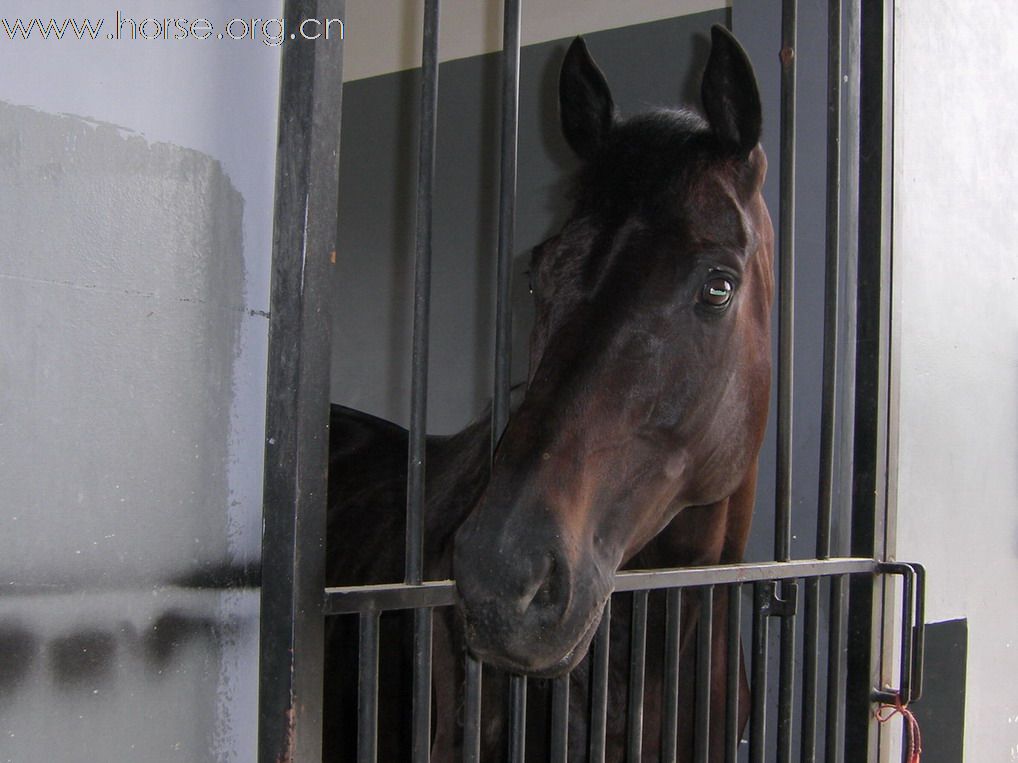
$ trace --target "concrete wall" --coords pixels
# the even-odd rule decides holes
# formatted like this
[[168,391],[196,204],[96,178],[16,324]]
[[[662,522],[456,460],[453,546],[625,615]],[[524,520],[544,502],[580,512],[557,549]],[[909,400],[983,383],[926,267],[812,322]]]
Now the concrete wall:
[[896,19],[894,206],[894,285],[899,397],[897,503],[897,557],[924,562],[928,570],[928,621],[968,618],[965,761],[1018,761],[1018,584],[1018,242],[1013,198],[1018,182],[1014,148],[1018,143],[1018,111],[1013,96],[1018,74],[1018,21],[1013,3],[1002,0],[957,3],[944,0],[898,0]]
[[[257,589],[251,586],[259,555],[268,288],[280,48],[248,40],[111,40],[104,34],[94,41],[0,38],[0,411],[0,760],[253,761],[257,675]],[[240,10],[235,2],[132,3],[134,19],[172,15],[224,23]],[[74,3],[6,1],[3,18],[89,16],[93,21],[113,12],[108,3],[81,0]],[[247,16],[280,16],[280,1],[245,2]]]

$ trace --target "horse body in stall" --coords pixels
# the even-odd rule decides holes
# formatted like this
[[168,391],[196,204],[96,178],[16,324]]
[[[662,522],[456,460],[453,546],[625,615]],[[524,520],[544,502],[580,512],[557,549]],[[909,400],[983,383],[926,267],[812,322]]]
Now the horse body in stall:
[[[685,109],[619,118],[605,79],[579,39],[564,60],[560,84],[561,121],[567,141],[584,162],[575,183],[573,212],[560,233],[534,250],[531,271],[537,312],[530,350],[530,376],[491,461],[489,424],[482,421],[451,437],[428,439],[425,577],[456,579],[458,601],[456,609],[435,617],[433,760],[459,760],[464,650],[485,661],[483,758],[494,760],[504,750],[506,727],[502,693],[509,672],[549,678],[571,671],[570,761],[587,760],[588,670],[582,665],[619,569],[689,566],[740,561],[747,538],[769,396],[773,230],[760,193],[767,165],[759,142],[761,114],[755,79],[744,52],[728,31],[716,26],[702,88],[705,118]],[[397,582],[402,576],[407,434],[397,426],[335,406],[332,417],[329,498],[329,585]],[[351,760],[356,714],[356,622],[340,617],[328,624],[326,691],[326,760]],[[412,652],[404,615],[383,616],[382,642],[379,758],[407,760],[409,697],[407,657]],[[626,720],[628,616],[624,606],[613,612],[607,760],[624,760]],[[697,603],[685,596],[682,614],[679,761],[691,756]],[[726,674],[726,591],[719,591],[714,602],[711,720],[712,760],[721,758]],[[663,651],[659,643],[648,646],[644,717],[644,761],[659,758]],[[544,722],[531,720],[528,758],[543,759]],[[537,680],[528,701],[537,709],[548,702],[547,682]],[[663,608],[651,610],[650,634],[662,632]]]

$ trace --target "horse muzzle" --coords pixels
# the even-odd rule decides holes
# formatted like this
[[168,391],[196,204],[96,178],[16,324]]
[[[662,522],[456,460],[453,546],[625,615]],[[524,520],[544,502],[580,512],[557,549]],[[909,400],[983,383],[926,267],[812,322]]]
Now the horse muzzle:
[[473,515],[456,535],[454,566],[460,615],[468,648],[477,658],[510,672],[550,677],[566,672],[583,658],[600,619],[600,614],[611,587],[611,576],[604,581],[592,565],[580,565],[571,560],[560,540],[562,535],[550,522],[537,520],[524,524],[525,532],[510,532],[507,527],[486,528],[482,516]]

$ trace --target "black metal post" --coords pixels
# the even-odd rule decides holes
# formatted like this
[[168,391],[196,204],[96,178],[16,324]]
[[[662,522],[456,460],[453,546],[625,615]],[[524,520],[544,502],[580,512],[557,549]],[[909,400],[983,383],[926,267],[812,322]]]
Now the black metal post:
[[611,598],[606,603],[598,629],[592,645],[591,657],[592,685],[590,711],[590,751],[589,758],[591,763],[605,763],[605,751],[607,719],[610,632],[611,608]]
[[713,622],[713,587],[708,586],[699,590],[699,621],[697,625],[697,654],[694,748],[694,760],[698,763],[710,763],[711,689]]
[[[426,498],[426,455],[428,370],[434,181],[436,154],[438,95],[439,0],[425,0],[422,49],[421,90],[419,133],[420,139],[417,190],[412,352],[411,367],[411,408],[409,434],[405,550],[405,583],[418,586],[423,580],[423,516]],[[414,695],[412,725],[412,758],[415,763],[426,763],[430,758],[432,631],[431,610],[417,610],[414,617],[414,651],[413,674]]]
[[682,593],[681,589],[669,589],[666,596],[667,608],[666,617],[664,688],[662,744],[662,763],[675,763],[677,754],[678,726],[678,710],[681,633],[681,617]]
[[727,593],[728,599],[727,624],[726,665],[725,758],[726,763],[737,763],[741,731],[739,720],[739,695],[741,671],[741,619],[742,585],[736,584],[728,587]]
[[[887,414],[889,377],[890,215],[890,132],[893,85],[890,77],[893,48],[893,12],[883,0],[861,0],[859,23],[859,133],[858,202],[859,206],[857,320],[855,392],[854,475],[852,513],[852,552],[883,560],[890,542],[886,495],[887,459]],[[845,760],[861,760],[878,754],[880,729],[872,716],[872,690],[883,682],[883,626],[886,602],[882,577],[852,580],[850,592],[845,740]]]
[[357,739],[358,763],[377,763],[378,700],[378,665],[380,613],[376,611],[361,613],[360,624],[358,678],[359,682],[358,695],[358,732]]
[[627,761],[642,761],[644,697],[647,632],[648,589],[633,593],[631,624],[629,692],[627,707]]
[[754,601],[752,631],[753,649],[751,691],[750,736],[750,763],[763,763],[764,759],[766,735],[766,712],[769,627],[770,605],[773,597],[774,583],[761,582],[755,584],[753,588]]
[[499,226],[497,256],[495,356],[495,385],[492,410],[492,453],[495,448],[508,420],[510,407],[512,330],[511,295],[511,280],[514,240],[517,171],[521,7],[520,0],[504,0],[502,73],[499,213]]
[[[321,705],[324,632],[322,591],[325,584],[325,525],[329,406],[329,315],[325,283],[336,241],[339,137],[342,94],[342,40],[294,42],[283,47],[276,168],[266,416],[261,581],[258,736],[258,760],[263,763],[321,759]],[[285,24],[294,29],[305,18],[344,18],[344,0],[288,0],[284,7]]]
[[480,758],[481,701],[482,677],[483,673],[482,664],[468,654],[465,658],[465,696],[464,700],[463,747],[463,757],[464,763],[479,763]]
[[570,679],[568,674],[554,680],[552,690],[552,708],[550,758],[551,763],[567,763],[568,754],[570,687]]

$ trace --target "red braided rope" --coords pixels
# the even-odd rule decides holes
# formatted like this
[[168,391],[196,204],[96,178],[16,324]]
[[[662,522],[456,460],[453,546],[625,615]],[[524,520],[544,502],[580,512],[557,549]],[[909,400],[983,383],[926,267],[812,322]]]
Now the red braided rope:
[[885,724],[897,715],[901,715],[903,722],[907,724],[909,740],[906,759],[908,763],[920,763],[922,750],[921,735],[919,724],[915,716],[906,704],[902,703],[900,697],[896,697],[894,704],[882,704],[873,713],[880,724]]

